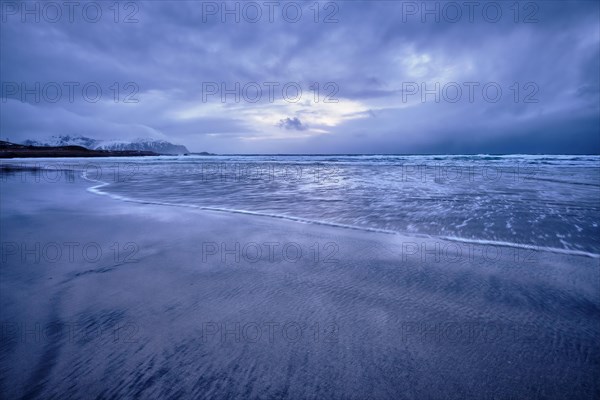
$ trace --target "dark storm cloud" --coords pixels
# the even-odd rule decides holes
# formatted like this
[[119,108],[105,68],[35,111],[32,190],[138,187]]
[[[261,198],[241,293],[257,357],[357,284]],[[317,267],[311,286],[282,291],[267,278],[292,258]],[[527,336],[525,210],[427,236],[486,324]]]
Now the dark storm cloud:
[[278,126],[283,129],[289,130],[293,130],[302,131],[308,129],[308,127],[301,122],[297,117],[291,118],[287,118],[283,119],[279,122]]
[[[137,2],[135,8],[119,2],[119,16],[109,7],[113,2],[100,3],[103,15],[95,24],[75,13],[74,23],[65,16],[55,23],[21,16],[3,5],[0,64],[3,86],[0,126],[3,137],[20,140],[58,134],[83,134],[97,138],[128,138],[147,136],[182,142],[191,149],[219,152],[366,152],[383,153],[446,152],[598,152],[598,120],[600,96],[599,7],[597,1],[523,2],[516,11],[506,2],[479,2],[471,16],[465,2],[458,2],[462,15],[458,21],[446,2],[426,2],[434,14],[423,13],[422,2],[385,1],[321,3],[316,24],[313,2],[302,3],[302,18],[294,24],[281,10],[289,3],[281,2],[271,23],[265,6],[257,23],[248,22],[248,15],[228,15],[226,23],[221,22],[223,2]],[[54,87],[37,99],[5,83],[26,84],[26,89],[54,82],[64,89],[57,102],[48,101]],[[486,98],[481,89],[490,82],[502,89],[502,97],[497,102]],[[302,88],[301,99],[286,100],[281,90],[288,83]],[[85,85],[102,88],[102,97],[94,103],[81,91]],[[454,81],[464,91],[458,100],[451,99]],[[421,83],[428,91],[440,84],[439,93],[421,97]],[[71,102],[64,82],[77,82]],[[465,82],[478,83],[471,102]],[[495,8],[499,7],[503,15],[495,22]],[[24,3],[7,2],[21,9]],[[234,10],[235,1],[225,6]],[[138,22],[125,23],[127,17]]]

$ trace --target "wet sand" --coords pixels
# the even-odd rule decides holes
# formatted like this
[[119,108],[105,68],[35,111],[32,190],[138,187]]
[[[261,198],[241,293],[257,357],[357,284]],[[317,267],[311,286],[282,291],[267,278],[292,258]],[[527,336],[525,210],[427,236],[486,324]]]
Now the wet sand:
[[490,246],[456,256],[456,244],[430,239],[367,232],[266,218],[118,201],[86,191],[91,182],[36,182],[32,179],[4,179],[0,199],[2,255],[0,274],[1,339],[0,344],[0,398],[339,398],[440,399],[593,398],[598,395],[600,308],[598,259]]

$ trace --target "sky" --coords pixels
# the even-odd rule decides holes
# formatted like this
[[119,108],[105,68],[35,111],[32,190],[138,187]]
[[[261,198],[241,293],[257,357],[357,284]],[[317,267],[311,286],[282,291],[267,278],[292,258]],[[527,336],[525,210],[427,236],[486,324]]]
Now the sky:
[[80,135],[102,140],[161,139],[186,146],[190,151],[222,153],[306,153],[440,154],[517,153],[600,154],[600,2],[592,1],[323,1],[191,2],[183,1],[1,2],[0,37],[0,136],[13,142],[47,138],[53,135]]

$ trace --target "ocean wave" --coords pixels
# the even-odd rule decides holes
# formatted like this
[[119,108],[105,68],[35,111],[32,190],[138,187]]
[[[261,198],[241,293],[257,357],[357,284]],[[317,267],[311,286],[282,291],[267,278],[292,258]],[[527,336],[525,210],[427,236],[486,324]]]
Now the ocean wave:
[[560,248],[532,244],[493,240],[474,238],[467,238],[452,236],[433,235],[411,232],[405,232],[373,227],[359,226],[328,221],[311,219],[302,217],[270,213],[239,209],[235,209],[219,207],[211,207],[185,203],[175,203],[153,200],[148,200],[138,199],[108,192],[100,189],[110,186],[110,183],[89,178],[84,170],[82,177],[87,180],[99,184],[86,189],[90,192],[99,195],[104,195],[116,200],[141,204],[146,204],[175,207],[188,208],[207,211],[220,212],[278,219],[308,224],[320,225],[338,228],[348,229],[366,232],[407,236],[424,239],[439,239],[448,241],[482,245],[488,245],[539,251],[575,256],[580,256],[592,258],[600,258],[600,254],[581,250]]

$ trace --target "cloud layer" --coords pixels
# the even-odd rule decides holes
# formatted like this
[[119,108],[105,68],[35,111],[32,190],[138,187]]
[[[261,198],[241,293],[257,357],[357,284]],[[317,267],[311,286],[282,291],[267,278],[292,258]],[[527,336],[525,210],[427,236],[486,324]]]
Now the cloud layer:
[[69,9],[62,3],[2,2],[0,66],[2,85],[0,127],[3,137],[14,141],[60,134],[80,134],[100,139],[154,137],[181,143],[196,151],[233,153],[600,153],[600,5],[593,1],[512,2],[409,2],[397,1],[283,2],[147,2],[81,2],[77,8]]

